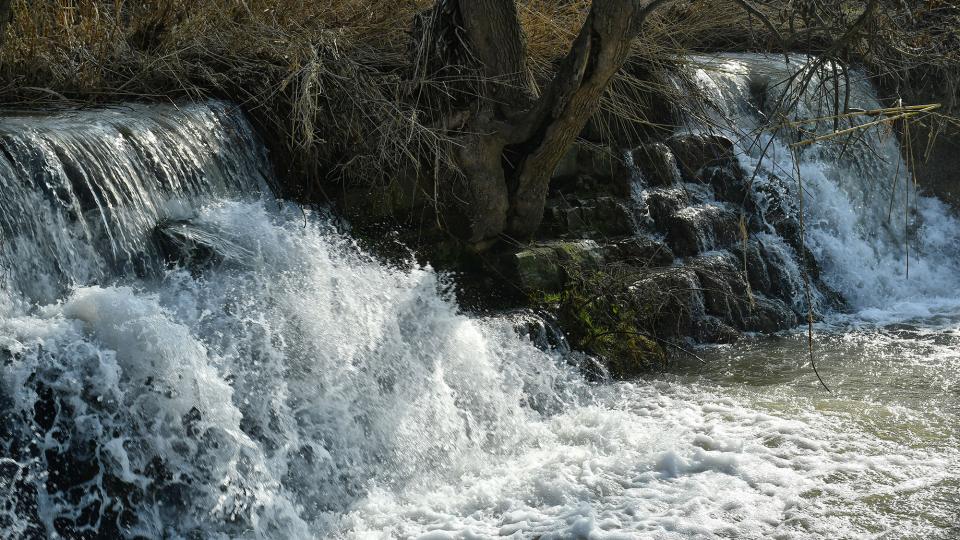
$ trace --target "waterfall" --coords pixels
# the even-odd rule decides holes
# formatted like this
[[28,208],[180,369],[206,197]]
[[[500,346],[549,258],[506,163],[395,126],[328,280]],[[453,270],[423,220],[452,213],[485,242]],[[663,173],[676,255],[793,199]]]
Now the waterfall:
[[[843,384],[829,407],[870,413],[867,418],[820,414],[818,389],[791,349],[773,351],[790,359],[776,364],[767,357],[751,377],[773,370],[780,378],[756,391],[678,375],[621,383],[589,383],[575,365],[582,359],[542,322],[521,316],[471,316],[458,309],[450,279],[428,267],[385,265],[363,251],[328,215],[271,198],[268,157],[241,113],[217,102],[183,106],[140,106],[0,119],[0,268],[0,536],[7,538],[486,538],[500,536],[555,538],[863,536],[948,530],[955,484],[939,483],[960,461],[952,447],[892,444],[889,433],[874,427],[877,419],[910,419],[927,442],[956,415],[933,405],[917,413],[904,406],[843,401]],[[900,258],[895,226],[881,239],[866,234],[873,219],[858,216],[854,196],[834,180],[842,169],[812,155],[801,164],[810,171],[809,240],[834,285],[863,309],[906,296],[899,281],[880,291],[873,283],[895,283],[897,268],[861,269]],[[910,283],[933,299],[941,286],[914,276],[950,268],[947,212],[933,200],[918,198]],[[890,495],[917,488],[933,502],[905,505],[913,515],[892,526]],[[794,252],[774,233],[759,238],[786,273],[799,274]],[[723,92],[739,91],[747,76],[710,73],[701,78]],[[742,163],[755,163],[756,156],[743,141]],[[751,103],[731,94],[720,103]],[[771,145],[785,152],[778,134]],[[774,186],[773,169],[763,179]]]
[[189,215],[190,208],[204,198],[241,193],[253,194],[267,185],[270,175],[265,153],[243,117],[224,103],[178,107],[138,105],[83,111],[68,111],[52,116],[7,116],[0,119],[0,182],[4,195],[0,200],[0,265],[14,288],[35,300],[53,301],[71,284],[91,284],[122,274],[142,273],[158,267],[155,240],[148,234],[160,221]]
[[880,321],[925,316],[955,309],[960,281],[960,222],[941,201],[923,194],[921,177],[919,191],[913,184],[895,134],[888,125],[863,129],[852,134],[793,149],[790,145],[800,140],[799,128],[807,139],[876,120],[866,116],[841,119],[836,126],[830,117],[793,127],[782,127],[786,122],[833,116],[836,96],[852,110],[868,111],[882,108],[866,75],[837,66],[835,86],[832,66],[828,64],[824,73],[817,72],[803,90],[794,76],[806,65],[807,58],[794,55],[789,64],[783,56],[736,54],[717,57],[694,57],[689,60],[688,76],[681,87],[696,89],[690,108],[701,110],[697,116],[708,121],[687,121],[686,131],[724,134],[736,143],[741,165],[752,181],[752,195],[759,209],[787,206],[789,212],[799,213],[799,177],[803,187],[803,210],[806,244],[822,268],[824,281],[846,298],[858,317]]
[[285,538],[323,537],[337,527],[337,517],[366,492],[371,481],[397,488],[457,469],[470,455],[500,454],[517,445],[523,422],[576,400],[578,374],[554,352],[542,352],[528,339],[518,340],[515,326],[528,323],[507,318],[473,319],[458,313],[448,282],[429,268],[388,269],[363,253],[322,214],[269,199],[270,172],[265,154],[243,117],[221,102],[176,108],[142,106],[0,120],[3,241],[2,262],[9,283],[0,292],[0,359],[4,363],[0,396],[0,529],[5,537],[35,537],[228,535]]

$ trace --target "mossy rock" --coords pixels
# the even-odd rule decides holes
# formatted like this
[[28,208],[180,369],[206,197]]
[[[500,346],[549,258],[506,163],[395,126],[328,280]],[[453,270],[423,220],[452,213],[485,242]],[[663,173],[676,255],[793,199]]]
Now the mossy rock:
[[637,324],[639,319],[635,307],[628,294],[621,294],[614,277],[602,271],[593,271],[574,275],[561,292],[542,296],[540,302],[546,304],[557,312],[559,321],[573,347],[597,355],[603,359],[612,377],[620,379],[631,378],[663,366],[666,360],[665,352],[651,335]]
[[563,288],[569,274],[582,272],[599,267],[603,262],[600,246],[592,240],[581,240],[577,241],[557,241],[532,245],[516,253],[513,262],[520,286],[525,291],[532,294],[557,292]]
[[664,350],[653,339],[638,333],[628,325],[624,331],[598,338],[592,347],[593,351],[605,359],[607,366],[612,377],[619,379],[629,379],[649,372],[655,368],[665,365],[666,357]]

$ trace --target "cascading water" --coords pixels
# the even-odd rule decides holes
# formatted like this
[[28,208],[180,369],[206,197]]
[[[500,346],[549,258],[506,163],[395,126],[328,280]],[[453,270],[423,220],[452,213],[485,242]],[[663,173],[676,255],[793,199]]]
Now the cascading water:
[[4,194],[0,202],[0,266],[7,271],[15,289],[35,299],[53,300],[71,283],[88,284],[157,266],[157,251],[149,233],[161,218],[173,218],[204,197],[256,192],[265,187],[268,176],[264,152],[246,122],[222,103],[208,106],[164,107],[136,105],[104,110],[67,112],[50,118],[30,116],[4,118],[0,124],[0,180]]
[[[869,111],[882,109],[866,77],[855,71],[844,74],[840,67],[815,72],[806,88],[799,88],[802,77],[795,77],[808,60],[800,55],[788,63],[783,56],[729,55],[719,58],[693,57],[690,75],[706,103],[708,123],[693,123],[689,128],[698,132],[719,132],[737,144],[741,164],[752,180],[753,196],[760,208],[769,208],[772,198],[799,216],[799,185],[803,186],[806,244],[824,270],[824,282],[844,295],[859,318],[886,321],[928,316],[940,311],[954,312],[960,305],[960,222],[939,200],[921,194],[912,183],[897,140],[887,123],[814,144],[790,148],[792,143],[877,120],[876,116],[847,117],[834,122],[835,98],[852,110]],[[788,122],[818,118],[822,120],[777,128]]]
[[429,268],[385,266],[363,253],[321,213],[307,212],[257,193],[271,182],[265,155],[240,115],[217,103],[175,109],[162,107],[3,120],[3,260],[8,285],[0,291],[0,535],[12,538],[490,538],[874,537],[946,537],[956,531],[960,489],[956,389],[958,325],[827,336],[821,367],[838,392],[827,397],[796,359],[803,356],[801,340],[789,337],[703,353],[717,358],[706,368],[645,381],[593,384],[581,377],[564,346],[538,348],[511,317],[474,318],[458,311],[447,281]]

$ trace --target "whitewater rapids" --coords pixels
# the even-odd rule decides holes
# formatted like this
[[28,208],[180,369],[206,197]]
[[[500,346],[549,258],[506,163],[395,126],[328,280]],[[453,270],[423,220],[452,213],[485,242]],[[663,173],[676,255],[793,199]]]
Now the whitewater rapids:
[[[237,111],[216,103],[174,109],[137,107],[130,111],[87,112],[60,119],[6,119],[0,123],[0,176],[7,191],[1,203],[3,286],[0,290],[0,536],[7,538],[592,538],[953,538],[959,534],[960,484],[960,318],[950,302],[958,297],[933,279],[954,267],[941,229],[953,219],[932,199],[922,204],[928,244],[916,254],[917,290],[902,289],[894,270],[871,264],[894,256],[893,242],[863,236],[862,221],[812,224],[811,244],[824,259],[829,281],[852,299],[853,312],[820,325],[816,339],[820,370],[835,392],[824,393],[806,364],[806,336],[785,335],[701,351],[708,365],[679,365],[673,374],[629,382],[587,382],[575,366],[579,355],[563,346],[544,350],[518,330],[516,317],[476,317],[458,309],[449,280],[428,267],[385,265],[364,252],[322,212],[306,211],[270,197],[266,153]],[[849,191],[828,185],[816,191],[842,217],[857,208]],[[157,230],[173,233],[189,249],[177,266],[169,266]],[[845,169],[821,166],[819,178],[830,185]],[[847,265],[869,261],[869,272]]]
[[[839,395],[825,396],[795,359],[767,360],[767,367],[731,373],[677,375],[633,383],[589,385],[565,361],[562,352],[543,352],[515,334],[510,320],[472,318],[459,313],[441,278],[428,268],[387,268],[361,253],[319,215],[304,221],[299,209],[269,210],[263,202],[219,202],[202,207],[194,222],[254,254],[195,277],[185,270],[172,271],[151,284],[75,287],[63,302],[32,310],[10,297],[0,323],[4,356],[3,400],[8,443],[36,445],[35,454],[3,459],[6,536],[55,531],[64,515],[84,524],[84,512],[116,513],[122,535],[154,537],[382,538],[482,538],[500,536],[559,538],[822,537],[928,537],[956,526],[958,456],[955,391],[960,333],[954,328],[913,352],[908,340],[891,339],[908,354],[878,353],[870,369],[845,367],[848,358],[822,361]],[[906,400],[884,367],[910,371],[912,381],[939,372],[938,382],[920,389],[925,400],[943,391],[937,408]],[[875,334],[834,338],[837,355],[880,345]],[[782,348],[802,353],[802,345],[787,338],[779,345],[735,352],[740,359]],[[52,393],[57,408],[40,414],[37,404]],[[80,473],[57,465],[73,460],[87,465]],[[57,474],[77,476],[58,490]],[[25,501],[26,485],[33,486],[34,501]],[[85,522],[111,530],[92,516]]]

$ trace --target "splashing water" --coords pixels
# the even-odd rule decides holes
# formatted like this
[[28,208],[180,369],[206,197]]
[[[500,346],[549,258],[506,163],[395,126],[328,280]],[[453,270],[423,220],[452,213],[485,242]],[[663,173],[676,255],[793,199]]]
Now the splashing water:
[[89,284],[123,274],[142,272],[157,266],[157,250],[149,233],[161,218],[175,217],[203,198],[235,193],[254,193],[266,187],[268,175],[264,150],[245,121],[221,102],[207,106],[189,105],[181,108],[135,105],[104,110],[68,112],[51,117],[6,117],[0,123],[0,185],[5,195],[0,200],[0,267],[6,269],[16,289],[38,300],[52,301],[62,294],[65,283]]
[[[168,180],[144,188],[138,206],[99,207],[91,200],[56,206],[48,191],[30,189],[51,219],[40,221],[12,213],[3,239],[20,238],[17,250],[4,251],[9,284],[0,295],[0,530],[5,537],[331,538],[528,538],[849,537],[946,538],[956,532],[960,489],[957,415],[960,321],[947,317],[923,326],[825,335],[823,369],[837,384],[837,395],[826,397],[796,360],[804,343],[790,336],[708,351],[710,367],[637,382],[591,384],[580,376],[566,347],[538,349],[510,317],[477,318],[459,312],[445,278],[427,267],[389,268],[362,252],[323,215],[250,193],[269,183],[269,166],[244,121],[220,103],[176,112],[169,109],[138,110],[133,121],[115,117],[109,122],[128,142],[153,125],[165,168],[199,171],[193,193]],[[141,172],[127,176],[89,164],[92,193],[129,182],[155,182]],[[6,141],[44,130],[50,119],[18,119],[24,134],[3,123],[7,161],[22,158]],[[177,257],[178,266],[166,267],[168,245],[156,240],[157,227],[181,240],[173,249],[206,255]],[[80,232],[102,222],[107,234],[55,235],[67,224]],[[59,152],[59,161],[84,162],[84,148]],[[37,179],[36,175],[14,168],[2,181]],[[178,155],[197,140],[207,140],[206,151]],[[44,287],[33,287],[29,275],[40,269]],[[211,143],[238,138],[253,145]]]
[[[805,65],[806,57],[794,57],[790,65],[781,57],[744,54],[693,58],[689,73],[709,105],[710,125],[691,125],[692,131],[718,131],[736,141],[742,166],[753,179],[753,194],[762,208],[769,203],[771,194],[786,202],[791,212],[799,213],[798,186],[803,185],[806,243],[821,266],[826,283],[843,294],[857,314],[853,319],[887,323],[958,311],[960,303],[960,221],[941,202],[918,191],[912,183],[898,143],[889,126],[868,129],[796,150],[789,146],[799,140],[797,128],[769,129],[793,121],[832,116],[835,90],[830,67],[812,77],[808,88],[801,93],[791,78]],[[881,108],[867,79],[859,72],[849,71],[849,93],[842,69],[838,67],[837,95],[853,110],[871,111]],[[837,126],[831,118],[803,124],[806,139],[872,121],[876,117],[843,118]]]

